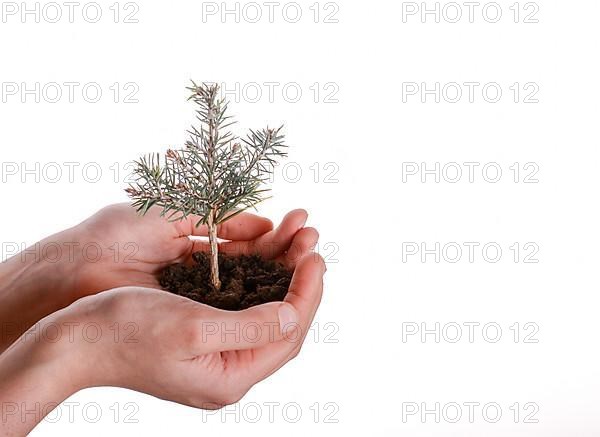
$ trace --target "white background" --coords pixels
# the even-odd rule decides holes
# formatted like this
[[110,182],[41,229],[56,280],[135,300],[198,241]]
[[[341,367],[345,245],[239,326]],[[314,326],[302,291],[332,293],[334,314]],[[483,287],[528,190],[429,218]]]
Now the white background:
[[[495,9],[476,7],[472,24],[465,5],[461,21],[450,23],[457,11],[440,3],[440,23],[434,15],[402,15],[407,3],[388,1],[320,3],[316,24],[314,1],[300,1],[302,19],[293,24],[294,8],[282,17],[282,1],[270,24],[266,5],[260,22],[250,23],[257,11],[240,4],[240,17],[203,14],[203,2],[138,2],[137,23],[122,22],[133,7],[120,3],[121,14],[116,24],[110,2],[99,0],[103,15],[98,23],[89,23],[76,8],[73,24],[66,15],[57,23],[5,15],[0,22],[0,81],[6,91],[16,82],[18,94],[3,92],[0,107],[2,160],[2,243],[28,244],[81,221],[105,205],[128,200],[123,192],[128,162],[142,154],[181,145],[193,114],[185,99],[189,79],[223,82],[231,90],[232,108],[242,128],[285,123],[290,149],[288,177],[276,171],[272,199],[260,206],[260,213],[278,222],[289,209],[304,207],[310,212],[309,224],[321,233],[320,250],[328,262],[324,297],[313,332],[299,357],[248,394],[239,405],[214,415],[113,387],[85,390],[68,400],[75,403],[72,421],[64,404],[57,423],[42,422],[32,435],[164,435],[195,434],[221,436],[339,435],[490,436],[591,436],[600,434],[600,370],[598,348],[598,162],[599,62],[598,1],[520,3],[517,24],[512,1],[498,1],[503,17],[494,24]],[[463,84],[461,100],[450,104],[457,87],[449,86],[436,104],[436,95],[403,94],[410,82],[433,89],[436,84],[478,82],[472,103]],[[66,94],[56,104],[21,91],[52,83],[79,82],[73,104]],[[452,173],[425,177],[404,173],[411,161],[431,169],[451,163],[462,164],[462,179],[451,184]],[[98,104],[85,101],[80,92],[85,83],[98,83],[104,93]],[[432,334],[403,337],[408,326],[440,326],[440,342]],[[440,249],[440,256],[406,255],[407,243]],[[413,403],[432,410],[439,403],[440,417],[402,414]],[[503,89],[499,103],[489,103],[482,96],[483,85],[490,83]],[[481,248],[489,242],[503,250],[497,263],[485,259]],[[496,343],[485,339],[481,328],[490,322],[503,330]],[[103,416],[96,424],[86,418],[82,407],[98,403]],[[497,183],[486,182],[481,168],[490,162],[489,180],[498,166],[503,174]],[[137,103],[124,103],[128,83],[135,83]],[[36,175],[6,167],[9,162],[39,170]],[[499,405],[503,416],[494,424],[495,409],[481,412],[485,404]],[[71,181],[64,162],[79,162]],[[271,102],[264,82],[278,82]],[[478,163],[471,184],[465,162]],[[471,343],[465,322],[478,323]],[[458,262],[450,262],[457,244],[464,250]],[[462,405],[462,417],[454,424],[454,403]],[[472,263],[464,243],[477,243]],[[461,340],[451,343],[456,325],[463,327]],[[478,403],[471,424],[466,403]],[[64,173],[57,179],[49,163],[58,163]],[[84,164],[103,170],[98,182],[93,168],[82,174]],[[261,84],[262,98],[252,103],[256,84]],[[523,180],[535,168],[537,184]],[[290,101],[299,86],[303,94],[296,103]],[[534,88],[536,103],[523,102]],[[536,423],[524,423],[526,414],[533,412]],[[113,83],[122,88],[116,104]],[[287,97],[281,94],[284,84],[292,84]],[[273,424],[269,419],[269,403],[274,405]],[[515,182],[514,162],[522,169]],[[524,341],[535,328],[534,343]],[[517,97],[511,88],[517,82],[521,90]],[[515,343],[515,323],[519,323],[519,337]],[[291,424],[299,410],[303,417]],[[515,242],[520,250],[515,263]]]

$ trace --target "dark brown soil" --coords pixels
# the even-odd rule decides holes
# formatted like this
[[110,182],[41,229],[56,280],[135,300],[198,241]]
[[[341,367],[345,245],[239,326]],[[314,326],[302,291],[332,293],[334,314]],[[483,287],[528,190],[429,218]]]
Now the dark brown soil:
[[232,256],[219,254],[219,266],[220,278],[222,283],[221,290],[215,290],[210,281],[210,265],[209,254],[202,252],[197,252],[192,255],[195,262],[191,267],[183,264],[176,264],[166,267],[161,274],[160,281],[161,286],[171,292],[214,307],[227,310],[242,310],[257,305],[274,301],[282,301],[287,293],[291,281],[292,273],[279,263],[265,260],[258,255],[244,256]]

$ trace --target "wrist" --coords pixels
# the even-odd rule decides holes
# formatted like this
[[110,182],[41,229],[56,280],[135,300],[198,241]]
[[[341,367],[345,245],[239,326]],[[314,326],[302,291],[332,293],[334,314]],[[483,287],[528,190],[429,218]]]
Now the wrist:
[[48,315],[72,303],[78,267],[78,257],[72,253],[66,253],[64,241],[68,241],[68,230],[41,241],[28,248],[0,264],[0,352],[5,349],[34,323]]
[[111,386],[120,384],[120,372],[123,368],[121,359],[122,355],[119,344],[127,342],[121,331],[121,324],[111,310],[114,306],[110,298],[113,294],[109,290],[101,295],[94,295],[81,298],[74,303],[48,317],[45,322],[41,322],[38,331],[54,344],[53,350],[59,355],[62,362],[69,370],[70,380],[76,390],[100,386]]
[[64,336],[57,337],[57,328],[59,320],[51,316],[33,326],[13,343],[0,357],[0,402],[3,410],[1,428],[11,435],[24,435],[30,431],[49,413],[58,405],[70,396],[89,384],[85,370],[77,364],[73,346]]

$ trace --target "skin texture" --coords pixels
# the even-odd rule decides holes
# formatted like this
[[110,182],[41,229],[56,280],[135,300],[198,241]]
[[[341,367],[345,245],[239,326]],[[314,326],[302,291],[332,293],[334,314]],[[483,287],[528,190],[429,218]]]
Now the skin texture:
[[[255,253],[284,262],[295,273],[285,303],[270,303],[238,312],[218,310],[157,289],[156,272],[171,262],[189,262],[192,251],[205,249],[206,242],[191,241],[188,236],[205,234],[205,228],[195,228],[193,218],[177,223],[167,223],[156,210],[141,218],[127,205],[113,205],[102,210],[78,226],[49,238],[53,241],[93,242],[107,248],[116,243],[136,242],[138,246],[132,264],[114,260],[114,251],[93,263],[82,261],[81,253],[64,263],[46,264],[44,260],[35,260],[23,265],[11,260],[0,267],[0,295],[1,321],[14,320],[28,326],[23,334],[5,342],[12,345],[0,355],[0,403],[3,407],[0,435],[25,435],[55,406],[80,389],[98,386],[116,386],[128,388],[194,407],[212,409],[236,402],[255,384],[270,375],[298,354],[321,299],[325,266],[322,258],[311,252],[319,236],[313,228],[303,228],[307,213],[302,210],[291,211],[274,231],[270,220],[242,213],[219,229],[219,237],[231,240],[221,244],[221,250],[231,253]],[[25,322],[6,309],[5,304],[27,309]],[[37,297],[35,283],[46,292],[41,303],[31,300]],[[94,325],[91,336],[83,327]],[[38,414],[21,414],[38,409]]]
[[[8,260],[0,265],[0,320],[5,326],[0,337],[0,353],[26,330],[43,317],[69,305],[80,298],[117,287],[132,286],[160,288],[156,275],[167,265],[177,262],[191,262],[191,253],[200,250],[209,250],[207,241],[192,241],[189,237],[203,237],[208,234],[205,226],[195,227],[198,217],[190,216],[184,221],[170,222],[160,216],[161,208],[151,208],[145,216],[139,216],[128,203],[107,206],[77,226],[54,235]],[[268,259],[276,259],[292,270],[299,258],[314,247],[318,239],[318,232],[313,228],[303,228],[308,214],[303,210],[294,210],[287,214],[275,230],[270,220],[248,213],[239,214],[219,227],[218,236],[226,241],[219,245],[221,251],[229,253],[257,253]]]

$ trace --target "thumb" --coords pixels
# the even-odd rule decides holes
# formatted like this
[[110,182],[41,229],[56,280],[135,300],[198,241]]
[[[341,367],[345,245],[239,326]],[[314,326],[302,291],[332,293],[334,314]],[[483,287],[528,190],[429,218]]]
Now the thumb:
[[197,354],[259,348],[268,344],[284,340],[294,333],[298,326],[299,318],[297,310],[289,302],[271,302],[237,312],[221,310],[209,307],[203,307],[201,319],[196,322],[193,348],[193,352]]

